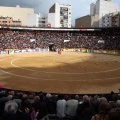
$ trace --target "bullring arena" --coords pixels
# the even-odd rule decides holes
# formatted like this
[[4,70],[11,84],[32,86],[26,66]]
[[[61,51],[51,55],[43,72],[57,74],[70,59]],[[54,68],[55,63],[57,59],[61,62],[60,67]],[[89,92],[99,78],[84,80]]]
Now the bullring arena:
[[120,56],[101,54],[94,54],[75,52],[64,52],[60,55],[55,52],[44,52],[36,53],[38,52],[34,53],[18,53],[10,55],[0,55],[0,84],[6,88],[11,89],[17,90],[32,91],[36,91],[36,92],[40,91],[54,93],[80,94],[87,94],[108,93],[113,90],[114,92],[118,92],[118,88],[120,88]]

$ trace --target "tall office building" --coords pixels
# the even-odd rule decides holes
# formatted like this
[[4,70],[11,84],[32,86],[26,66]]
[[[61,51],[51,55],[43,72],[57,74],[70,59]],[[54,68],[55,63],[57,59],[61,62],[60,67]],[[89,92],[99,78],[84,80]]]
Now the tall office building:
[[96,3],[92,3],[90,6],[90,15],[94,15],[97,14],[99,15],[99,19],[98,23],[99,21],[99,26],[97,27],[110,27],[109,23],[110,25],[111,23],[111,19],[107,18],[102,18],[107,15],[107,16],[110,15],[112,14],[110,13],[118,12],[119,8],[119,5],[117,3],[113,2],[111,1],[113,0],[97,0]]
[[71,28],[71,5],[68,5],[56,3],[49,9],[48,18],[48,24],[52,27],[56,27],[61,28],[59,27],[64,28]]

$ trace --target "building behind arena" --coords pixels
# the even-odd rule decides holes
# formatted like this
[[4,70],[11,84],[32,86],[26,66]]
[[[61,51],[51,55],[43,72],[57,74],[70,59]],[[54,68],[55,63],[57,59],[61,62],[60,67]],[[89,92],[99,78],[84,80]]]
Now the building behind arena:
[[[27,18],[28,14],[33,14],[34,13],[34,9],[30,8],[22,8],[18,5],[15,7],[10,7],[0,6],[0,17],[5,17],[3,18],[8,17],[9,17],[13,19],[15,21],[21,21],[22,22],[22,26],[27,26],[27,22],[28,22]],[[8,20],[4,20],[4,23],[7,24],[5,22]]]
[[[111,0],[97,0],[96,3],[91,3],[90,6],[90,14],[76,19],[76,23],[75,26],[76,28],[85,27],[94,27],[92,28],[97,27],[117,27],[119,26],[120,28],[119,23],[119,18],[115,18],[115,14],[116,15],[120,16],[119,15],[119,7],[118,3],[116,3]],[[114,21],[112,20],[114,17],[115,19]]]
[[66,28],[71,28],[71,5],[55,3],[49,10],[48,17],[48,24],[51,24],[51,27],[56,27],[61,28],[59,27]]

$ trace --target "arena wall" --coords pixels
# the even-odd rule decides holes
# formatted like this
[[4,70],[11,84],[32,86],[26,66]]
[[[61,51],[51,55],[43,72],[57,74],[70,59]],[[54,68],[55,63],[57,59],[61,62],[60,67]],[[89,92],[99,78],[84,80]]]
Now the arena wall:
[[83,48],[79,48],[81,49],[63,49],[64,52],[76,52],[89,53],[103,54],[116,55],[120,55],[120,51],[118,50],[94,50]]
[[[77,52],[88,53],[103,54],[116,55],[120,56],[120,51],[118,50],[94,50],[82,48],[76,49],[78,48],[74,48],[72,49],[62,49],[62,51],[67,52]],[[0,51],[0,55],[4,54],[8,54],[8,50],[9,52],[9,54],[21,53],[36,52],[49,52],[49,49],[43,49],[37,48],[39,49],[25,49],[21,50],[13,49],[9,50],[7,49],[4,51]]]

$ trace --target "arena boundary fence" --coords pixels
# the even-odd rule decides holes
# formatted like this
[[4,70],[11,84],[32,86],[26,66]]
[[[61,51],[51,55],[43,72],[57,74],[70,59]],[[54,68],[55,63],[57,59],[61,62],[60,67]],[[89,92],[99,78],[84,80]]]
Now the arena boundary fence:
[[63,49],[64,52],[76,52],[89,53],[103,54],[113,55],[117,55],[120,56],[120,50],[95,50],[83,48],[77,49],[72,48],[74,49]]
[[25,49],[21,50],[15,49],[7,49],[3,51],[0,51],[0,54],[9,54],[22,53],[35,52],[49,52],[49,49],[43,49],[38,48],[34,49]]
[[[88,53],[103,54],[113,55],[117,55],[120,56],[120,50],[95,50],[83,48],[73,48],[69,49],[65,48],[67,49],[62,49],[62,51],[67,52],[75,52]],[[49,49],[45,49],[38,48],[34,49],[25,49],[21,50],[15,49],[7,49],[3,51],[0,51],[0,55],[7,54],[23,53],[34,52],[49,52]]]

